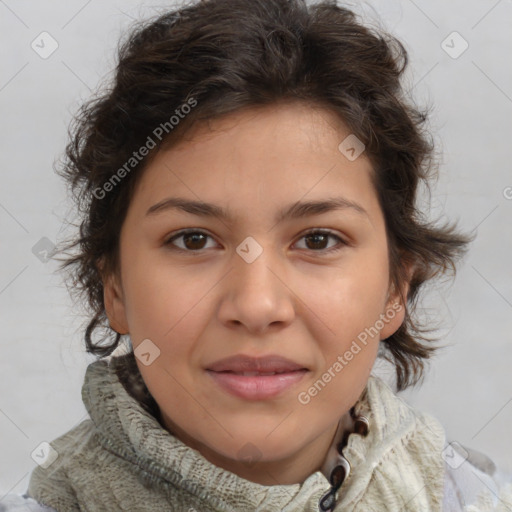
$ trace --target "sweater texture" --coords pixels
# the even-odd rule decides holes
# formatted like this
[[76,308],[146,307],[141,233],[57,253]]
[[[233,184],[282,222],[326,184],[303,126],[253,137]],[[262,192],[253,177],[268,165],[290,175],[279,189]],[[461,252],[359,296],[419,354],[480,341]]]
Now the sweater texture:
[[[113,368],[110,360],[98,360],[88,366],[82,389],[82,397],[90,417],[51,443],[59,457],[47,467],[37,466],[31,474],[27,496],[60,512],[137,511],[232,512],[319,512],[319,501],[330,490],[329,475],[334,463],[333,452],[338,436],[337,432],[321,470],[314,472],[300,484],[267,486],[249,481],[208,461],[196,450],[186,445],[164,428],[155,416],[125,388]],[[454,479],[449,479],[443,454],[446,444],[444,430],[436,419],[413,408],[396,395],[382,379],[371,375],[354,411],[369,418],[370,428],[366,438],[356,434],[349,435],[343,454],[350,464],[351,471],[338,491],[334,512],[439,512],[443,510],[494,511],[505,502],[503,512],[512,512],[512,491],[498,500],[497,496],[481,498],[482,508],[448,508],[442,501],[451,491],[453,502],[459,503]]]

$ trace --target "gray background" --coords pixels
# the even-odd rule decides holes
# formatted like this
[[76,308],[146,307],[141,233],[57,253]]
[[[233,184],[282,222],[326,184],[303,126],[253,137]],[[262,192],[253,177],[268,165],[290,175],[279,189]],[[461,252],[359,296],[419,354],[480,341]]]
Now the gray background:
[[[435,106],[430,122],[442,156],[441,174],[432,198],[431,217],[445,215],[467,230],[477,227],[478,235],[453,284],[432,286],[421,305],[424,317],[441,325],[438,334],[447,348],[434,357],[424,384],[402,395],[412,404],[436,416],[446,428],[449,439],[487,453],[503,470],[512,471],[512,383],[510,367],[512,360],[512,282],[510,265],[512,253],[512,178],[510,158],[512,127],[512,0],[369,1],[356,9],[365,14],[368,23],[379,23],[403,40],[411,58],[405,86],[421,105],[427,101]],[[43,262],[31,252],[44,236],[54,242],[71,233],[64,230],[64,219],[73,219],[65,188],[51,166],[65,148],[67,125],[81,102],[86,99],[115,66],[115,49],[120,32],[135,20],[169,4],[134,1],[70,1],[0,0],[0,109],[1,178],[0,197],[0,310],[2,326],[0,368],[0,499],[5,492],[24,493],[35,463],[29,455],[40,443],[60,436],[87,416],[79,395],[86,365],[94,359],[82,349],[83,310],[72,304],[54,261]],[[45,60],[31,48],[31,44],[45,30],[59,43],[56,51]],[[451,58],[441,44],[454,30],[470,45],[458,58]],[[378,364],[375,372],[390,379],[390,366]],[[459,39],[451,37],[446,40],[454,52],[461,48]]]

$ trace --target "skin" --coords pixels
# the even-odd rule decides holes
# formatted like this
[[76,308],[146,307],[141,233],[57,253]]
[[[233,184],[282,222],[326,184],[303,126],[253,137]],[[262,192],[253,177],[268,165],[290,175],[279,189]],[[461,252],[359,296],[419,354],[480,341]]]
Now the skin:
[[[379,341],[392,335],[405,319],[403,306],[351,361],[306,405],[297,400],[300,392],[307,391],[352,343],[364,329],[368,328],[400,301],[398,295],[390,292],[388,249],[383,215],[370,179],[371,165],[365,154],[350,162],[337,147],[350,132],[331,111],[296,102],[242,110],[197,126],[175,146],[154,154],[137,187],[120,234],[120,279],[109,275],[104,281],[105,308],[112,328],[130,336],[134,349],[147,337],[159,348],[160,354],[148,367],[137,360],[142,377],[159,406],[165,427],[211,462],[246,479],[265,485],[301,483],[321,467],[341,417],[354,405],[364,389],[377,354]],[[274,399],[249,401],[230,395],[216,385],[204,369],[216,360],[236,354],[260,355],[279,354],[292,359],[310,370],[299,383]],[[276,223],[275,216],[280,209],[297,201],[323,200],[339,195],[361,204],[367,216],[348,208]],[[230,210],[233,220],[203,217],[175,209],[145,217],[148,208],[169,196],[206,201]],[[264,250],[256,260],[248,264],[235,250],[250,235]],[[184,228],[196,228],[208,236],[180,237],[166,245],[166,241]],[[305,236],[309,231],[329,229],[348,245],[334,237],[314,238]],[[248,464],[238,452],[252,442],[253,462]]]

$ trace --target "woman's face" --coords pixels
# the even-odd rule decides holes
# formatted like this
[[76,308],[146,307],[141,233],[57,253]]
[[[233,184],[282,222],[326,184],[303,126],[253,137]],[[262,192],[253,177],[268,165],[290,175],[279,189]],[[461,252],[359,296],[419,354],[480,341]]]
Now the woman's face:
[[[247,109],[196,127],[187,139],[169,149],[160,151],[147,167],[137,187],[120,234],[120,284],[111,279],[105,280],[105,303],[110,322],[118,332],[129,333],[143,379],[158,404],[166,427],[185,443],[201,452],[208,460],[247,479],[267,485],[298,483],[320,468],[340,420],[362,393],[376,357],[379,341],[396,332],[405,315],[395,296],[389,297],[388,249],[383,215],[370,180],[370,162],[349,139],[339,146],[350,134],[332,113],[297,103]],[[243,375],[239,369],[230,373],[210,370],[215,362],[237,354],[257,358],[276,354],[294,362],[304,371],[287,370],[282,376]],[[357,203],[357,207],[333,207],[344,202]],[[164,202],[179,198],[183,207]]]

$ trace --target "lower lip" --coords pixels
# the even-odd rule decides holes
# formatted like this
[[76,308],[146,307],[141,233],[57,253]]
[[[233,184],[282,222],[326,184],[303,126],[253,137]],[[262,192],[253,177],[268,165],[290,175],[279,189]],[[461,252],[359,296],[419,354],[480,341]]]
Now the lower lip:
[[225,390],[238,397],[248,400],[261,400],[274,398],[300,381],[308,371],[302,370],[272,375],[262,376],[245,376],[233,373],[225,372],[218,372],[207,370],[207,372],[214,380],[218,384]]

